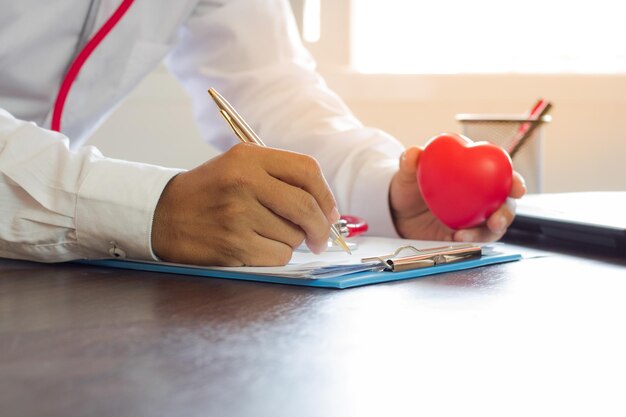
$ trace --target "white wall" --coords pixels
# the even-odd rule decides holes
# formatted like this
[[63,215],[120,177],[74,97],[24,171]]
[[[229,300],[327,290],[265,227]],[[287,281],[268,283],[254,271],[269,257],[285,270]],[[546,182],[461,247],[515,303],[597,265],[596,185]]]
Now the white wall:
[[[432,136],[443,131],[461,131],[454,117],[456,113],[522,113],[539,95],[548,98],[554,103],[553,120],[544,130],[544,191],[626,190],[626,76],[587,76],[516,77],[478,76],[470,82],[448,77],[410,77],[369,76],[350,74],[328,74],[329,84],[344,97],[352,109],[365,123],[387,130],[406,144],[423,144]],[[176,81],[161,67],[147,78],[90,140],[90,144],[98,146],[107,156],[185,168],[190,168],[215,155],[215,150],[202,143],[192,117],[190,102]]]
[[443,131],[462,131],[455,119],[457,113],[512,113],[522,114],[541,96],[555,104],[550,113],[554,119],[543,130],[543,180],[545,192],[585,191],[590,190],[626,190],[626,75],[501,75],[451,76],[399,76],[342,74],[332,77],[331,83],[340,94],[347,97],[352,108],[362,120],[385,129],[407,144],[422,144],[434,135]]
[[106,156],[179,168],[191,168],[216,155],[217,151],[202,141],[192,116],[191,102],[184,91],[172,76],[163,68],[159,68],[146,78],[89,140],[88,144],[98,147]]

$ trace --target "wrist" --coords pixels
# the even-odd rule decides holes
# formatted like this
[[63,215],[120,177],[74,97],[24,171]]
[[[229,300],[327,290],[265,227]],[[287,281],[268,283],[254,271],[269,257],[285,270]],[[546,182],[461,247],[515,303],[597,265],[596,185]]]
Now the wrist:
[[177,201],[174,195],[175,182],[181,173],[177,173],[166,184],[163,189],[155,207],[152,218],[152,223],[150,237],[150,248],[153,259],[160,261],[166,259],[169,247],[172,243],[173,239],[171,235],[172,211],[171,203]]

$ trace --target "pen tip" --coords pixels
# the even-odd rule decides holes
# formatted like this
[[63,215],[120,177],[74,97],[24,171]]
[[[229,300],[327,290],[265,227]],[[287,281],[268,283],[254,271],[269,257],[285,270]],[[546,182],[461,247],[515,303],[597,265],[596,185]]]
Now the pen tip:
[[332,238],[333,241],[339,246],[347,253],[351,255],[352,255],[352,253],[349,247],[345,241],[343,237],[337,228],[336,225],[332,224],[330,229]]
[[337,243],[341,246],[344,251],[351,255],[352,255],[352,253],[349,247],[343,238],[339,238],[338,240],[337,238]]

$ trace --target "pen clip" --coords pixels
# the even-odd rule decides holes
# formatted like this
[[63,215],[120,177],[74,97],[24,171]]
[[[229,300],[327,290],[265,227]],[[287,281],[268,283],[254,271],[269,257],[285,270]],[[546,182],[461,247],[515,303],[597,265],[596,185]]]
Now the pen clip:
[[[482,255],[482,250],[480,246],[468,244],[467,245],[449,246],[425,249],[421,250],[411,246],[403,246],[399,248],[392,254],[380,256],[364,258],[360,261],[363,263],[375,261],[381,262],[384,266],[385,271],[397,272],[435,266],[443,264],[448,264],[461,261],[480,258]],[[401,252],[411,251],[413,255],[400,257]]]

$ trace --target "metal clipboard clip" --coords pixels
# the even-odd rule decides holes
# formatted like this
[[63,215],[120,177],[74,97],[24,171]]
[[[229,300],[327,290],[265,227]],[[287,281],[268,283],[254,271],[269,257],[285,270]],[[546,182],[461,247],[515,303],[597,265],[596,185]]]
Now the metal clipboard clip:
[[[392,254],[380,256],[364,258],[360,261],[363,263],[370,262],[381,262],[385,271],[397,272],[459,262],[474,259],[479,259],[482,255],[482,250],[480,246],[469,244],[464,245],[448,246],[419,250],[413,246],[403,246],[399,248]],[[411,255],[399,256],[404,252],[408,252],[412,253]]]

